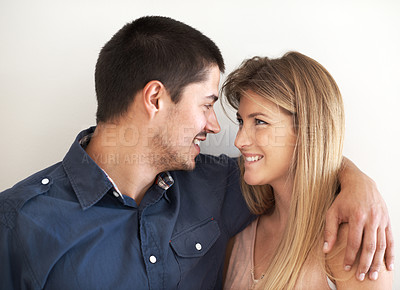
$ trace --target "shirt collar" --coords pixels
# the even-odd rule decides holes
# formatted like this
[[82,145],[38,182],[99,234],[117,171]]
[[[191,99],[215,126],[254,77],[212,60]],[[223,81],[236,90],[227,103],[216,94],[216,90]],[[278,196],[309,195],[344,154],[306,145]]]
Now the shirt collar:
[[170,204],[170,199],[166,193],[167,190],[174,184],[174,180],[170,173],[168,171],[160,173],[156,178],[155,182],[159,187],[164,190],[164,197]]
[[160,187],[165,190],[167,190],[174,184],[174,180],[173,178],[168,171],[167,172],[163,172],[158,175],[155,181],[156,184]]
[[[83,209],[86,209],[97,203],[112,187],[119,192],[118,188],[114,186],[107,174],[94,162],[84,149],[89,142],[91,137],[94,133],[95,127],[91,127],[79,133],[63,160],[63,166],[80,203]],[[155,182],[159,187],[165,191],[171,187],[175,182],[169,172],[163,172],[156,177]],[[164,196],[168,199],[166,195]]]
[[74,142],[71,146],[62,163],[71,184],[83,209],[87,209],[100,200],[112,187],[112,183],[107,178],[100,167],[92,160],[81,145],[79,141],[85,137],[94,133],[95,127],[92,127],[79,133]]

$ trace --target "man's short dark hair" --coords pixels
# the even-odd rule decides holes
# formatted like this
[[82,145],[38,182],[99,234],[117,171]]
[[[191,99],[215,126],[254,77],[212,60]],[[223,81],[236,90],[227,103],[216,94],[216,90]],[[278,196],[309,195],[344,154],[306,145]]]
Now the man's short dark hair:
[[95,84],[98,103],[97,122],[106,122],[117,118],[126,112],[134,97],[149,81],[157,80],[163,83],[170,95],[173,102],[178,104],[183,88],[189,84],[205,80],[207,70],[212,65],[218,65],[220,71],[224,73],[224,62],[220,51],[213,41],[197,30],[183,23],[167,17],[148,16],[137,19],[121,28],[105,45],[102,49],[97,60],[95,75]]

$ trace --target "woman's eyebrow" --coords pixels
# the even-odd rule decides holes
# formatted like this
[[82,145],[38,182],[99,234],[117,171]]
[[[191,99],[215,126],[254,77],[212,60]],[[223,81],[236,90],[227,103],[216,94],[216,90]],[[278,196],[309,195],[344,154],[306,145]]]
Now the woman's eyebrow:
[[260,115],[268,118],[271,117],[265,114],[266,113],[259,112],[255,112],[250,114],[247,116],[250,118],[252,118]]

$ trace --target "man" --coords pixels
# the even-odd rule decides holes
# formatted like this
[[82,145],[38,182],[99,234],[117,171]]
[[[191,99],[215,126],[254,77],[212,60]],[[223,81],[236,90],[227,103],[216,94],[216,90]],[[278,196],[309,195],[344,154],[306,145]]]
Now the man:
[[[199,142],[204,141],[208,133],[218,133],[220,129],[213,107],[218,98],[219,73],[224,71],[224,63],[218,47],[208,38],[189,26],[166,17],[144,17],[124,26],[101,50],[96,67],[95,79],[98,102],[97,127],[83,131],[77,137],[63,161],[35,174],[0,194],[1,221],[0,232],[1,288],[10,289],[213,289],[221,287],[223,262],[228,239],[244,228],[253,218],[248,211],[239,189],[239,175],[235,161],[225,156],[216,157],[200,155]],[[326,251],[331,248],[335,240],[338,221],[350,221],[352,236],[346,265],[351,265],[359,248],[363,232],[366,245],[374,245],[392,241],[385,205],[369,179],[349,164],[341,175],[342,190],[347,192],[339,195],[328,215]],[[372,261],[375,256],[378,262],[386,252],[381,246],[377,251],[363,251],[359,271],[366,274],[372,262],[372,271],[377,270],[378,264]],[[388,265],[394,263],[390,244],[386,253]],[[359,184],[367,188],[352,192],[351,187],[360,188]],[[374,213],[373,217],[361,219]],[[375,207],[369,208],[374,201]]]

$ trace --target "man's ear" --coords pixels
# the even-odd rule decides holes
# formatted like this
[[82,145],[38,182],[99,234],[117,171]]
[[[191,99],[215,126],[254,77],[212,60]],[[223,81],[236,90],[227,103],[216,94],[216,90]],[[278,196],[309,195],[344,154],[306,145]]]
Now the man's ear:
[[166,90],[164,86],[161,82],[156,80],[151,80],[153,81],[148,82],[142,91],[143,100],[145,109],[151,119],[152,118],[158,113],[161,103],[161,98],[166,95]]

